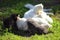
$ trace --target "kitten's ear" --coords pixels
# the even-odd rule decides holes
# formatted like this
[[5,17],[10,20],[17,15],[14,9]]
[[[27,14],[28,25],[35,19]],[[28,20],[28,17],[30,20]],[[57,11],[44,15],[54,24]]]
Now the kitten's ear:
[[17,16],[20,17],[20,15]]

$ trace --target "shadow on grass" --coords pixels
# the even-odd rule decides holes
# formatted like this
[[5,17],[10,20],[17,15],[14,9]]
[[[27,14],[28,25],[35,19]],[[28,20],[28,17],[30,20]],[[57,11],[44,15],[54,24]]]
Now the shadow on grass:
[[16,35],[19,35],[25,37],[31,37],[33,35],[37,34],[38,35],[42,35],[42,34],[46,35],[51,33],[55,33],[52,31],[48,31],[48,33],[41,33],[34,31],[36,32],[31,31],[33,32],[26,31],[18,30],[12,30],[11,34],[12,33]]
[[[6,30],[3,29],[1,31],[0,29],[0,34],[1,36],[5,34],[3,33],[5,33],[9,32],[15,34],[13,35],[18,35],[24,37],[31,37],[31,36],[36,34],[39,35],[43,35],[40,33],[35,33],[37,32],[33,33],[32,33],[28,31],[16,30],[13,29],[8,31],[9,30],[4,29]],[[55,33],[51,31],[47,32],[49,33],[43,34],[46,35],[51,33]]]
[[[18,29],[15,23],[12,27],[11,25],[11,28],[6,28],[2,25],[0,26],[2,26],[0,31],[0,35],[5,35],[3,34],[9,32],[15,34],[15,35],[19,35],[25,37],[29,37],[36,34],[38,35],[42,35],[42,33],[37,32],[35,28],[33,28],[33,31],[31,27],[30,30],[32,31],[26,30],[28,31],[18,30]],[[44,34],[47,35],[45,34],[55,33],[51,31],[47,31],[49,32]]]

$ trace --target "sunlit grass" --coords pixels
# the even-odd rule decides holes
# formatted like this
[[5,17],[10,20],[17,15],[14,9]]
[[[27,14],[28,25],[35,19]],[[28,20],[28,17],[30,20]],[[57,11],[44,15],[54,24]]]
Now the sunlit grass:
[[[16,35],[12,33],[9,33],[6,29],[5,31],[1,31],[2,29],[1,30],[2,25],[2,21],[0,20],[0,40],[60,40],[60,18],[58,18],[58,14],[57,16],[52,16],[52,17],[54,21],[52,25],[54,26],[48,30],[50,30],[54,32],[55,33],[51,33],[44,35],[45,34],[39,35],[36,34],[29,37],[19,36],[21,35]],[[2,19],[3,17],[7,17],[13,13],[16,13],[21,15],[22,18],[23,16],[23,14],[29,9],[27,9],[23,6],[27,3],[29,2],[24,0],[22,1],[24,2],[16,3],[18,4],[11,6],[13,7],[7,7],[5,11],[0,12],[0,19]],[[60,16],[59,15],[59,17],[60,17]]]
[[[60,22],[56,17],[52,17],[54,21],[52,25],[53,25],[53,27],[49,29],[55,33],[45,34],[47,35],[41,34],[43,35],[38,35],[36,34],[29,37],[25,37],[18,35],[16,35],[12,33],[6,32],[8,31],[4,32],[4,34],[0,36],[0,40],[60,40]],[[1,32],[0,31],[0,33],[1,33]]]

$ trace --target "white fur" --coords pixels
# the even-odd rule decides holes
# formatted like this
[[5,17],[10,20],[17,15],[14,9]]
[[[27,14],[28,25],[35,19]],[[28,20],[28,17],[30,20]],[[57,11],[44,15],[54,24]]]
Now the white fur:
[[52,18],[48,16],[44,11],[40,16],[44,19],[50,23],[54,23],[53,22]]
[[40,24],[40,25],[45,24],[49,27],[51,27],[53,26],[49,24],[45,19],[39,18],[31,18],[36,22]]
[[34,7],[32,4],[26,4],[25,7],[31,9]]
[[[31,18],[36,15],[37,13],[36,14],[38,8],[38,10],[42,10],[43,7],[42,4],[39,4],[35,6],[33,9],[31,9],[24,14],[24,18]],[[40,7],[42,8],[40,9]],[[37,6],[39,6],[37,7]],[[42,7],[41,6],[42,6]]]
[[19,30],[27,30],[28,28],[27,23],[25,18],[22,18],[18,17],[16,22]]
[[39,15],[35,15],[34,17],[36,18],[40,18],[44,19],[49,23],[53,23],[53,22],[52,18],[48,16],[45,12],[43,12]]
[[[50,17],[46,14],[46,12],[43,11],[43,5],[42,4],[39,4],[34,6],[35,7],[26,12],[24,15],[24,18],[40,17],[39,18],[42,18],[49,22],[49,23],[53,23],[53,21],[51,17]],[[38,11],[40,10],[40,13]],[[38,16],[36,16],[37,14]],[[38,14],[37,13],[38,13]]]
[[[28,30],[27,19],[23,18],[18,18],[18,20],[16,22],[19,30]],[[43,26],[47,27],[51,27],[51,25],[47,23],[48,22],[43,19],[39,18],[31,18],[37,23],[41,25],[40,26],[44,27]]]
[[[27,20],[28,19],[24,18],[17,17],[17,21],[16,21],[18,29],[21,30],[28,30]],[[47,25],[47,27],[51,27],[50,23],[49,25],[47,21],[44,20],[46,19],[38,18],[31,18],[32,20],[39,24],[41,25],[39,26],[43,26],[42,27]]]

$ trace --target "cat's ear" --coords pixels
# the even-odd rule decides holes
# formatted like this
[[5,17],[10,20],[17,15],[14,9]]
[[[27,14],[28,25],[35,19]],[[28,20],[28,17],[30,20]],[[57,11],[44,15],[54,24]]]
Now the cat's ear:
[[20,15],[17,16],[20,17]]

